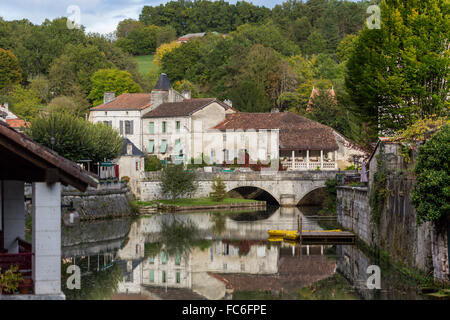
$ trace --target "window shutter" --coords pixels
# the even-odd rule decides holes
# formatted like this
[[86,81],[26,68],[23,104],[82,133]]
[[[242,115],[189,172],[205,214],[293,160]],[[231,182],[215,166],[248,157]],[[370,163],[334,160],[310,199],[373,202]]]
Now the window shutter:
[[133,134],[134,128],[134,120],[131,120],[130,123],[130,134]]
[[121,135],[123,135],[123,122],[124,121],[120,120],[120,129],[119,130]]

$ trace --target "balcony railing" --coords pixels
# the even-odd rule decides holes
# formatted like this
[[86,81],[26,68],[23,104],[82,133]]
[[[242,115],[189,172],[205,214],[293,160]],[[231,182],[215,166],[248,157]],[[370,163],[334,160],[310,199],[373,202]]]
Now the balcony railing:
[[[31,244],[19,238],[17,238],[19,249],[19,253],[0,253],[0,264],[1,272],[3,273],[8,270],[12,266],[17,266],[19,271],[22,275],[24,279],[32,279],[32,258],[33,254],[31,251]],[[33,287],[33,281],[27,281],[19,284],[19,289],[26,288],[32,291]]]
[[294,161],[294,167],[292,164],[292,160],[285,160],[281,162],[282,166],[287,170],[317,170],[318,167],[321,170],[337,170],[337,162],[333,161],[326,161],[322,162],[318,161],[311,161],[309,162],[297,160]]

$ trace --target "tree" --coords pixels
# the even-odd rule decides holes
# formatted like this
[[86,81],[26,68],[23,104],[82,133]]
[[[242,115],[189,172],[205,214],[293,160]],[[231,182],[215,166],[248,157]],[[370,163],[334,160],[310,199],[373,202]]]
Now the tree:
[[149,155],[144,158],[145,167],[145,171],[158,171],[162,169],[162,165],[160,160],[158,159],[156,155]]
[[40,108],[40,101],[38,97],[34,91],[30,89],[25,88],[20,85],[15,85],[9,95],[11,97],[13,104],[11,110],[18,116],[26,120],[30,120],[38,115]]
[[65,95],[69,96],[74,95],[80,92],[87,95],[91,90],[91,78],[96,71],[100,69],[105,69],[115,67],[112,63],[108,61],[104,53],[101,52],[97,46],[91,45],[76,45],[68,44],[65,49],[63,54],[52,62],[49,73],[49,78],[52,90],[58,95]]
[[420,147],[416,166],[414,171],[416,175],[416,182],[411,197],[412,202],[416,210],[418,223],[429,221],[434,221],[438,222],[443,219],[446,219],[450,213],[450,125],[444,126],[422,146]]
[[442,116],[448,116],[448,81],[450,66],[450,61],[448,47],[448,40],[450,36],[450,24],[448,2],[437,0],[413,1],[389,1],[383,0],[380,5],[381,13],[381,29],[371,29],[365,28],[359,35],[347,64],[348,71],[346,79],[346,85],[351,96],[357,107],[354,111],[362,121],[370,123],[375,136],[377,128],[384,134],[391,134],[412,124],[418,119],[433,115]]
[[214,201],[219,202],[223,201],[225,198],[227,194],[226,191],[226,186],[224,182],[222,181],[221,177],[219,177],[213,182],[212,189],[213,190],[210,194],[210,196]]
[[95,72],[91,78],[92,88],[88,98],[93,101],[93,105],[95,106],[103,103],[103,98],[104,92],[114,92],[118,96],[123,93],[136,93],[142,91],[141,87],[133,81],[131,74],[125,71],[114,69],[102,69]]
[[156,51],[155,55],[154,60],[153,60],[156,65],[160,67],[162,66],[162,59],[164,56],[166,54],[170,52],[174,49],[179,47],[182,44],[176,41],[173,41],[169,43],[164,43],[159,46]]
[[230,91],[230,98],[234,105],[239,111],[248,112],[266,112],[270,111],[271,106],[264,89],[262,86],[250,80],[246,80],[238,83]]
[[[41,115],[35,118],[31,122],[31,126],[27,130],[28,135],[34,140],[54,150],[64,157],[75,162],[81,159],[91,159],[93,162],[104,161],[104,159],[114,159],[118,157],[123,146],[123,138],[119,135],[117,131],[102,123],[94,124],[85,120],[68,113],[58,113],[54,112],[46,115]],[[54,138],[54,142],[52,145],[52,138]]]
[[51,113],[58,112],[58,113],[67,112],[75,116],[79,117],[83,117],[89,110],[89,103],[85,98],[81,97],[58,96],[50,101],[46,109],[46,111]]
[[306,55],[318,54],[321,53],[325,52],[327,45],[327,44],[324,38],[321,33],[317,32],[313,32],[308,37],[303,50]]
[[174,85],[174,89],[178,91],[178,92],[189,91],[191,92],[191,98],[197,98],[199,94],[199,91],[197,86],[188,80],[184,80],[183,78],[183,80],[175,82]]
[[0,48],[0,91],[7,87],[16,84],[20,83],[22,79],[22,71],[19,65],[18,60],[14,53],[9,50],[7,50]]
[[181,196],[186,195],[188,196],[195,192],[197,185],[195,181],[196,177],[195,172],[184,170],[183,164],[177,165],[172,164],[165,167],[162,171],[160,179],[161,191],[163,195],[168,196],[173,200],[177,199]]

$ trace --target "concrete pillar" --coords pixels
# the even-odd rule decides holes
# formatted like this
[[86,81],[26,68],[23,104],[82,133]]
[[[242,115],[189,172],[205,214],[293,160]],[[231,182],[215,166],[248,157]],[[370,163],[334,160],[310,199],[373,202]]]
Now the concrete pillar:
[[295,150],[292,150],[292,163],[291,163],[293,171],[295,168]]
[[18,243],[16,240],[17,236],[23,239],[25,238],[25,216],[24,193],[24,182],[20,181],[3,181],[3,220],[4,248],[8,250],[8,253],[18,253],[19,251]]
[[321,160],[321,169],[323,169],[323,151],[322,149],[320,154]]
[[310,251],[309,249],[310,249],[309,245],[306,246],[307,254],[309,257]]
[[32,202],[33,226],[32,230],[33,252],[33,277],[35,288],[35,294],[48,295],[61,295],[61,196],[61,185],[59,182],[54,184],[38,183],[33,183],[32,191],[33,197]]

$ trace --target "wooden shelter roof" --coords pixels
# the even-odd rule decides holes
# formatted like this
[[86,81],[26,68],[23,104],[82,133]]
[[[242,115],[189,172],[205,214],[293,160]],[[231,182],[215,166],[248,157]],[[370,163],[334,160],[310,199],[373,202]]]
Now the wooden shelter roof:
[[39,144],[23,133],[18,132],[13,129],[5,122],[0,122],[0,180],[16,180],[28,182],[45,182],[49,183],[60,182],[64,185],[71,185],[81,191],[85,191],[88,186],[97,187],[97,181],[92,174],[82,169],[75,163],[59,155],[55,152],[46,147]]

